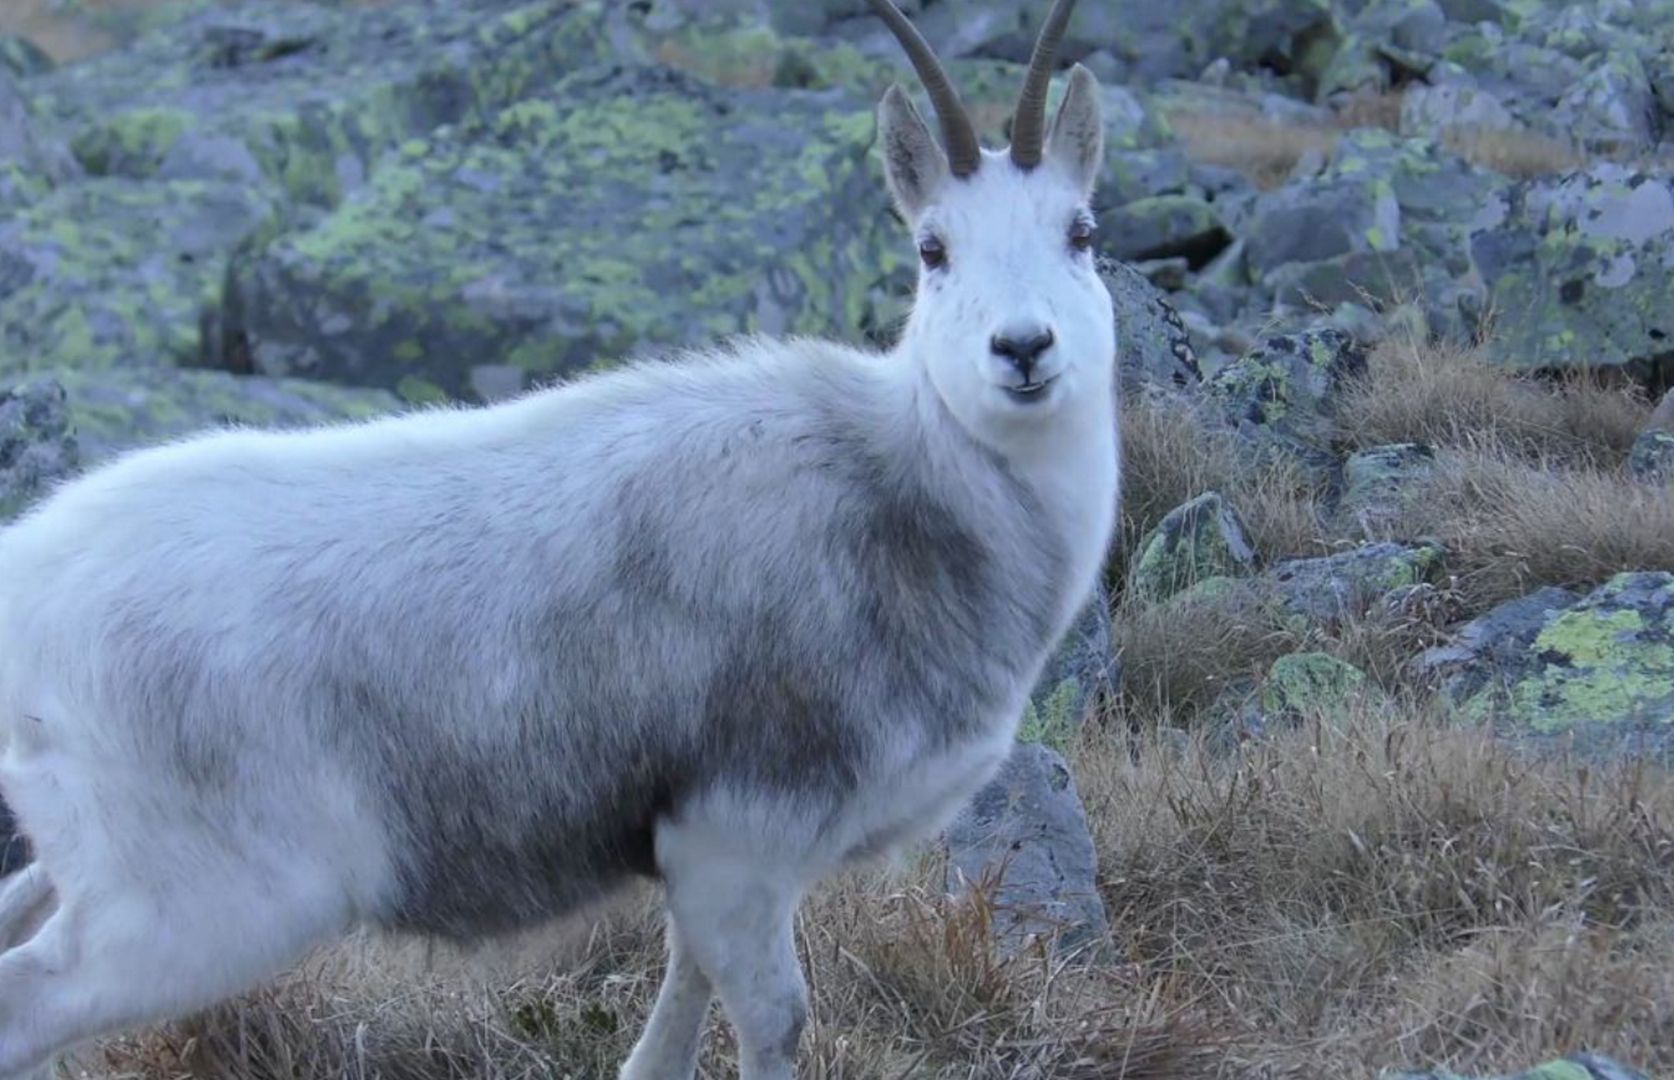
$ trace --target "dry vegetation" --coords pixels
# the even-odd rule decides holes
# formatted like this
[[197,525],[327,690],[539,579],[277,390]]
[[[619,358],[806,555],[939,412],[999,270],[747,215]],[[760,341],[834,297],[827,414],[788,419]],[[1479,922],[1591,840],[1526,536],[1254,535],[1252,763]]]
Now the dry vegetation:
[[[1660,1075],[1674,1069],[1674,778],[1645,767],[1531,758],[1481,735],[1449,728],[1402,662],[1438,634],[1436,611],[1386,613],[1341,626],[1296,628],[1235,592],[1199,604],[1150,607],[1126,600],[1118,614],[1127,692],[1067,746],[1094,832],[1119,957],[996,960],[985,899],[948,900],[939,853],[922,854],[895,871],[854,874],[821,890],[802,911],[799,942],[811,974],[816,1021],[805,1042],[804,1077],[891,1080],[1038,1078],[1162,1080],[1374,1077],[1384,1068],[1427,1063],[1492,1074],[1583,1048],[1608,1053]],[[654,896],[642,893],[587,921],[467,957],[372,941],[323,955],[268,988],[184,1024],[108,1044],[86,1055],[86,1075],[127,1080],[370,1080],[610,1078],[650,1008],[662,955]],[[1396,344],[1381,348],[1340,414],[1343,448],[1414,438],[1436,446],[1442,465],[1406,524],[1445,537],[1463,574],[1443,618],[1454,618],[1543,580],[1582,585],[1619,569],[1674,568],[1674,499],[1626,479],[1621,464],[1629,438],[1651,411],[1635,394],[1578,379],[1563,384],[1508,378],[1475,355]],[[1135,537],[1177,502],[1214,487],[1241,509],[1265,558],[1316,553],[1346,542],[1301,474],[1240,452],[1184,409],[1129,405],[1126,536]],[[1298,646],[1330,650],[1366,668],[1392,698],[1351,717],[1324,717],[1230,756],[1194,719],[1226,689]],[[703,1077],[735,1076],[734,1046],[718,1018],[705,1049]]]
[[[1261,189],[1272,189],[1285,184],[1305,158],[1327,161],[1344,133],[1363,128],[1399,129],[1402,97],[1398,91],[1352,97],[1319,123],[1284,122],[1249,113],[1168,109],[1165,115],[1187,154],[1198,162],[1237,169]],[[1586,158],[1578,149],[1561,140],[1529,130],[1499,130],[1464,127],[1445,130],[1440,142],[1472,164],[1519,179],[1556,175],[1584,165]]]

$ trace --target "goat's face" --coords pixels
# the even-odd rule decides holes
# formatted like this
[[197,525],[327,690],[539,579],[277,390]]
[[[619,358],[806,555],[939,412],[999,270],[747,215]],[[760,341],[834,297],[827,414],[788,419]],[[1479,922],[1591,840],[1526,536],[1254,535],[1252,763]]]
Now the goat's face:
[[918,67],[942,123],[945,150],[903,91],[891,86],[879,107],[879,131],[890,189],[912,233],[920,264],[916,303],[902,342],[908,358],[924,366],[931,386],[959,422],[982,441],[999,444],[1032,432],[1062,429],[1071,412],[1106,417],[1112,405],[1115,341],[1111,300],[1094,267],[1090,197],[1102,159],[1103,128],[1097,80],[1082,66],[1075,65],[1050,131],[1045,128],[1045,101],[1053,48],[1073,4],[1059,0],[1044,27],[1017,109],[1010,152],[984,151],[939,64],[894,7],[879,0],[872,5],[889,21]]

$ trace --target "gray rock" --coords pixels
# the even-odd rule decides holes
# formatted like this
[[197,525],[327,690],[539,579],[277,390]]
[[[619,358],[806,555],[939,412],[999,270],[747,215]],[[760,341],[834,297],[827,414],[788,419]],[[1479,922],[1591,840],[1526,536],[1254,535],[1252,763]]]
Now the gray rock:
[[1324,328],[1297,334],[1270,337],[1256,349],[1218,371],[1208,383],[1209,394],[1228,422],[1262,446],[1280,448],[1308,466],[1330,469],[1336,464],[1332,418],[1341,389],[1366,371],[1365,351],[1339,330]]
[[12,75],[0,66],[0,213],[22,207],[41,198],[54,187],[77,177],[81,171],[65,146],[42,130],[24,93]]
[[385,390],[343,387],[301,380],[232,375],[225,372],[164,367],[126,367],[107,370],[55,369],[44,373],[67,391],[69,416],[84,463],[93,464],[127,450],[230,425],[266,428],[293,428],[364,419],[400,410],[401,401]]
[[50,380],[34,380],[0,392],[0,522],[14,517],[58,481],[74,473],[79,463],[78,445],[71,429],[64,388]]
[[1291,611],[1317,623],[1361,616],[1396,591],[1412,585],[1438,582],[1443,570],[1444,553],[1438,544],[1409,545],[1386,541],[1367,544],[1329,556],[1279,561],[1262,576]]
[[1105,215],[1103,222],[1106,239],[1102,249],[1118,258],[1128,260],[1150,260],[1182,256],[1198,266],[1207,263],[1229,245],[1231,240],[1213,205],[1194,195],[1176,194],[1146,197],[1121,206]]
[[244,244],[258,244],[278,227],[280,211],[269,190],[242,184],[198,181],[147,182],[97,178],[64,185],[9,219],[0,219],[0,376],[57,367],[100,368],[160,365],[192,361],[200,353],[199,321],[219,304],[231,256]]
[[1505,222],[1472,237],[1472,260],[1500,315],[1490,354],[1511,367],[1539,369],[1622,367],[1631,375],[1653,382],[1669,361],[1674,322],[1666,298],[1674,293],[1674,180],[1605,162],[1557,180],[1533,182],[1515,190]]
[[1587,74],[1565,91],[1557,103],[1553,119],[1560,128],[1574,133],[1586,147],[1598,152],[1635,153],[1647,150],[1657,142],[1663,127],[1655,94],[1645,67],[1638,56],[1631,52],[1613,52],[1595,60]]
[[[747,332],[832,334],[853,339],[887,321],[879,302],[908,242],[893,219],[874,162],[872,106],[842,91],[724,90],[660,68],[594,69],[478,124],[442,130],[382,165],[366,188],[312,230],[286,237],[239,271],[232,335],[247,341],[257,371],[394,389],[410,400],[471,396],[510,370],[526,384],[635,355]],[[487,384],[461,360],[496,369]]]
[[1083,808],[1068,766],[1057,752],[1041,744],[1019,743],[995,780],[982,789],[947,830],[950,888],[959,891],[971,885],[988,884],[996,908],[993,925],[996,944],[1005,954],[1024,950],[1033,940],[1053,940],[1059,951],[1087,949],[1094,954],[1109,945],[1108,917],[1097,889],[1097,857]]
[[1630,451],[1628,462],[1629,471],[1635,478],[1643,481],[1667,484],[1674,481],[1674,434],[1662,431],[1646,431],[1636,439]]
[[1110,696],[1119,679],[1119,663],[1112,645],[1110,599],[1100,584],[1042,672],[1020,722],[1018,736],[1021,741],[1041,742],[1062,750],[1093,708]]
[[1217,492],[1207,492],[1170,511],[1140,543],[1140,554],[1134,565],[1130,586],[1135,595],[1150,602],[1161,602],[1208,578],[1246,575],[1254,569],[1255,555],[1236,512]]
[[1410,501],[1422,488],[1424,481],[1433,471],[1435,455],[1429,447],[1411,443],[1401,443],[1369,448],[1352,454],[1345,462],[1343,492],[1337,508],[1339,517],[1353,522],[1361,533],[1369,537],[1383,538],[1397,521]]
[[1152,391],[1170,395],[1194,393],[1203,382],[1203,374],[1188,332],[1177,310],[1144,275],[1127,263],[1101,257],[1098,264],[1100,275],[1112,297],[1117,338],[1116,347],[1118,372],[1123,393],[1134,394]]
[[1488,668],[1512,662],[1527,643],[1558,613],[1567,610],[1579,601],[1579,594],[1557,587],[1544,587],[1529,595],[1504,602],[1460,628],[1449,643],[1428,650],[1417,659],[1419,671],[1432,675],[1457,676],[1467,668],[1474,668],[1477,677],[1455,683],[1455,697],[1467,696],[1482,686],[1481,676]]
[[[504,0],[430,0],[366,8],[239,1],[193,6],[122,49],[36,78],[31,86],[41,113],[64,131],[84,164],[95,174],[147,179],[167,161],[174,178],[219,179],[229,175],[225,140],[240,142],[287,204],[332,207],[389,151],[437,126],[498,109],[531,89],[612,54],[600,6],[509,3]],[[190,138],[197,148],[172,154],[178,141]]]
[[1533,599],[1514,610],[1495,613],[1447,652],[1426,656],[1426,667],[1444,678],[1444,687],[1462,719],[1487,726],[1525,746],[1571,748],[1586,754],[1641,755],[1660,762],[1674,761],[1674,574],[1646,572],[1619,574],[1578,601],[1558,608],[1562,595]]

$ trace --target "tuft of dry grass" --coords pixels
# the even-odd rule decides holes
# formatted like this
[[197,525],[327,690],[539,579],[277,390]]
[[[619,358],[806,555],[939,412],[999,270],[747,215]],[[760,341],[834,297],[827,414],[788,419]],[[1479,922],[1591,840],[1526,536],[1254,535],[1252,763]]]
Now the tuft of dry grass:
[[1392,339],[1371,351],[1366,377],[1345,394],[1338,411],[1344,441],[1355,449],[1403,441],[1461,450],[1487,448],[1521,457],[1610,469],[1623,460],[1650,416],[1650,406],[1635,388],[1578,375],[1558,381],[1519,377],[1489,360],[1483,350]]
[[1674,570],[1674,492],[1664,486],[1638,483],[1621,470],[1588,469],[1540,459],[1525,460],[1490,443],[1474,449],[1439,453],[1437,470],[1405,508],[1402,520],[1405,532],[1435,536],[1448,548],[1450,564],[1472,611],[1518,596],[1544,585],[1586,588],[1619,572],[1635,570]]
[[1586,156],[1576,147],[1566,142],[1528,130],[1500,130],[1463,127],[1448,129],[1442,133],[1441,142],[1450,150],[1474,165],[1518,179],[1531,179],[1559,174],[1581,168],[1586,162]]
[[1234,168],[1261,189],[1268,190],[1282,186],[1304,157],[1311,154],[1326,158],[1333,152],[1341,132],[1330,128],[1281,123],[1260,118],[1214,113],[1170,111],[1166,119],[1179,138],[1187,155],[1199,163]]
[[1481,733],[1446,728],[1411,710],[1394,718],[1369,712],[1341,733],[1315,727],[1279,737],[1232,760],[1167,740],[1146,741],[1132,757],[1089,744],[1076,757],[1078,781],[1098,837],[1103,892],[1142,985],[1159,986],[1261,1033],[1255,1048],[1243,1045],[1226,1075],[1371,1076],[1381,1068],[1436,1061],[1469,1073],[1513,1072],[1554,1053],[1580,1048],[1616,1053],[1660,1075],[1674,1064],[1674,998],[1664,957],[1674,926],[1674,781],[1645,767],[1590,768],[1560,759],[1531,759]]

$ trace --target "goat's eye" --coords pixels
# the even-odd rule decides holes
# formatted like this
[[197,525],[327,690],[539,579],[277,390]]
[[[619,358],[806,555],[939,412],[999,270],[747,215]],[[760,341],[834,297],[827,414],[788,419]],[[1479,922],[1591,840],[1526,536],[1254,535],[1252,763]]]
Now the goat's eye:
[[924,265],[930,269],[937,269],[945,265],[947,260],[947,254],[945,246],[939,238],[932,236],[927,236],[919,242],[919,254]]
[[1092,224],[1084,220],[1077,220],[1070,228],[1068,236],[1069,244],[1075,251],[1082,252],[1091,249],[1094,233],[1094,228]]

